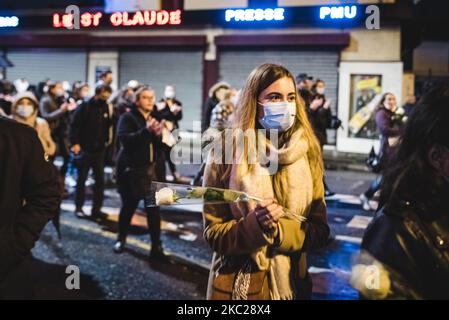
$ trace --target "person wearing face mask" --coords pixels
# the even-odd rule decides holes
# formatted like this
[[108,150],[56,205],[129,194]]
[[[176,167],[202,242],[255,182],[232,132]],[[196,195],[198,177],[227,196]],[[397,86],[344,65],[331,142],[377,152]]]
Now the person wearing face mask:
[[12,118],[18,122],[28,125],[36,130],[40,141],[41,141],[44,151],[47,156],[54,156],[56,149],[56,145],[52,138],[49,126],[46,120],[42,118],[38,117],[38,104],[37,100],[31,92],[27,91],[23,93],[18,94],[14,97],[14,101],[12,107]]
[[120,91],[118,91],[115,97],[111,98],[111,101],[114,107],[114,111],[115,117],[118,120],[123,113],[129,112],[134,102],[134,90],[131,86],[126,85],[122,87]]
[[78,105],[85,101],[89,100],[90,91],[90,87],[88,83],[79,81],[80,82],[74,83],[74,84],[72,92],[72,97],[76,102]]
[[[380,171],[382,171],[388,161],[388,158],[391,151],[395,146],[405,120],[402,113],[398,107],[395,95],[387,91],[382,97],[377,108],[375,116],[375,121],[380,134],[380,150],[379,154],[380,162]],[[382,177],[381,173],[375,178],[366,192],[360,195],[360,200],[363,208],[366,212],[372,210],[371,206],[369,201],[373,198],[375,194],[380,188]]]
[[299,94],[303,100],[305,104],[306,110],[308,109],[313,97],[312,98],[312,93],[311,91],[313,83],[313,77],[309,76],[305,73],[300,73],[302,74],[298,74],[296,78],[296,82]]
[[[224,188],[242,191],[261,200],[235,204],[205,204],[203,208],[204,237],[214,252],[207,293],[207,299],[270,299],[277,300],[310,299],[312,285],[307,266],[307,253],[325,246],[329,237],[323,182],[323,166],[320,147],[307,116],[303,102],[298,95],[294,76],[282,66],[273,64],[262,64],[251,72],[240,94],[233,127],[244,134],[259,133],[255,139],[245,138],[246,143],[231,143],[234,147],[231,164],[212,147],[209,153],[202,186]],[[264,159],[264,151],[268,151],[269,164],[276,162],[277,167],[270,171]],[[236,149],[240,145],[244,150]],[[260,154],[255,150],[264,150]]]
[[201,129],[202,133],[209,128],[211,119],[212,111],[217,104],[224,99],[231,88],[229,84],[225,82],[218,82],[210,88],[208,97],[205,101],[203,107],[202,114],[202,118]]
[[[162,141],[162,133],[165,127],[165,120],[159,121],[152,116],[152,112],[155,107],[155,92],[151,87],[144,86],[136,91],[135,102],[130,111],[122,115],[118,122],[117,136],[121,143],[121,148],[119,152],[117,163],[117,183],[122,202],[119,218],[118,235],[113,249],[116,254],[122,253],[126,245],[127,236],[132,218],[140,200],[144,199],[150,189],[150,184],[152,180],[161,181],[166,177],[161,177],[161,172],[157,168],[158,155],[161,151]],[[158,207],[146,207],[148,227],[151,239],[151,248],[150,259],[165,259],[160,237],[161,231],[161,219]]]
[[68,137],[69,117],[69,113],[76,108],[75,100],[65,101],[65,93],[61,82],[58,81],[49,83],[47,92],[40,101],[39,108],[40,114],[49,124],[51,132],[52,138],[57,145],[57,154],[63,158],[63,164],[60,171],[61,173],[61,183],[64,184],[64,179],[67,172],[69,157],[69,144]]
[[[158,120],[158,121],[165,120],[165,123],[168,130],[171,131],[175,130],[179,128],[179,123],[182,119],[182,103],[176,99],[176,93],[174,85],[166,85],[164,92],[164,97],[156,105],[152,112],[152,116]],[[167,162],[174,178],[174,182],[185,182],[190,181],[188,178],[182,177],[178,171],[177,172],[176,166],[171,159],[170,154],[173,147],[163,144],[162,149],[163,153],[161,155],[160,159],[158,160],[160,169],[165,173],[165,162]]]
[[76,188],[75,204],[76,206],[75,215],[80,218],[86,217],[83,208],[85,197],[85,184],[90,168],[92,168],[95,181],[93,189],[93,203],[90,218],[94,220],[102,220],[107,219],[107,214],[101,212],[104,194],[104,170],[105,154],[107,146],[111,144],[112,140],[111,132],[112,124],[112,116],[109,106],[107,102],[112,93],[112,89],[106,85],[101,85],[96,87],[94,97],[79,105],[75,112],[70,128],[70,136],[71,150],[74,154],[79,156],[78,165],[78,176]]
[[[330,108],[330,100],[327,100],[325,96],[325,84],[323,80],[317,79],[313,85],[311,90],[312,94],[312,101],[310,104],[308,111],[309,119],[311,122],[315,133],[320,143],[322,150],[325,144],[327,144],[327,129],[331,127],[332,115]],[[335,194],[329,189],[325,181],[324,183],[325,188],[325,192],[326,198]]]
[[399,139],[398,148],[391,154],[389,164],[385,168],[380,197],[380,209],[366,231],[362,243],[362,249],[370,259],[361,260],[358,267],[372,266],[373,262],[378,271],[380,265],[387,272],[378,287],[384,290],[367,290],[365,284],[366,278],[361,276],[353,277],[353,284],[365,298],[376,299],[449,299],[449,202],[447,198],[449,194],[449,131],[447,127],[449,120],[449,86],[443,85],[432,89],[424,95],[414,108]]

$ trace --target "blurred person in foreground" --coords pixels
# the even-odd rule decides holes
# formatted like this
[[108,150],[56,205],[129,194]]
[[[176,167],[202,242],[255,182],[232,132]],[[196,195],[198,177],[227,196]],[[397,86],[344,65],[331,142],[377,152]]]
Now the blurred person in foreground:
[[449,120],[449,85],[435,88],[426,94],[418,103],[411,113],[399,142],[398,148],[392,155],[384,174],[380,199],[380,209],[366,231],[362,243],[363,254],[353,270],[352,283],[364,297],[374,299],[402,298],[411,299],[449,299],[449,131],[447,127]]
[[56,216],[59,210],[60,202],[60,191],[58,183],[58,176],[45,154],[36,131],[28,125],[22,124],[10,119],[0,117],[0,254],[0,298],[25,299],[33,298],[35,282],[32,278],[31,250],[38,239],[42,230],[49,220]]

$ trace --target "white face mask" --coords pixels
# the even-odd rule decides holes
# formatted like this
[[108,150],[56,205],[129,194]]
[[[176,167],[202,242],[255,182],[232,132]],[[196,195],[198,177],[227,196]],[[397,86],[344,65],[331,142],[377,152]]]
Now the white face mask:
[[316,90],[317,93],[322,95],[323,94],[325,93],[325,88],[323,87],[317,87]]
[[29,118],[34,112],[34,107],[30,105],[18,105],[16,111],[16,112],[20,117],[25,118]]
[[271,103],[261,104],[264,109],[264,118],[259,119],[259,123],[267,130],[273,129],[277,130],[281,132],[288,130],[293,124],[295,119],[296,113],[296,102],[277,102],[275,103]]
[[170,89],[166,89],[168,90],[165,90],[164,95],[167,99],[173,99],[175,96],[175,91]]

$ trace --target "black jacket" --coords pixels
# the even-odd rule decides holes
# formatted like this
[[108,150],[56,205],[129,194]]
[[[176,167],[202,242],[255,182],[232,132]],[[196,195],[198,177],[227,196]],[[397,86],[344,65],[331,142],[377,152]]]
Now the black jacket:
[[386,157],[390,151],[390,146],[388,140],[388,138],[394,137],[398,137],[400,133],[401,128],[401,124],[393,120],[394,115],[395,113],[385,108],[381,108],[376,112],[375,119],[376,125],[381,136],[381,154]]
[[209,128],[211,119],[212,111],[214,108],[219,102],[215,97],[208,97],[205,101],[203,108],[202,115],[202,121],[201,128],[202,132],[203,132]]
[[312,126],[321,146],[327,143],[327,130],[330,126],[332,118],[332,114],[330,110],[325,108],[322,106],[315,110],[311,110],[309,107],[308,111],[309,119],[312,124]]
[[70,141],[71,145],[79,144],[82,151],[93,153],[103,151],[109,143],[112,125],[112,121],[107,102],[93,97],[89,100],[80,104],[74,113],[70,129]]
[[[153,110],[152,115],[154,117],[159,121],[163,120],[163,119],[167,121],[173,122],[174,128],[174,129],[178,129],[179,127],[179,122],[182,118],[183,117],[182,110],[175,114],[171,112],[170,108],[167,103],[163,100],[159,101],[161,102],[165,102],[165,106],[163,109],[159,110],[156,108]],[[177,100],[174,100],[174,103],[182,107],[182,103]]]
[[390,279],[392,283],[391,298],[440,299],[449,299],[449,209],[439,209],[435,211],[442,213],[438,217],[425,220],[420,217],[429,216],[422,207],[410,202],[405,202],[394,207],[388,205],[378,213],[366,231],[361,247],[385,266],[390,273]]
[[52,132],[52,136],[56,139],[67,138],[67,131],[69,120],[69,116],[68,112],[60,109],[60,106],[63,102],[63,98],[55,98],[48,93],[41,98],[39,106],[39,110],[40,114],[44,119],[48,121],[50,128]]
[[147,166],[156,161],[158,152],[160,152],[161,144],[161,138],[156,136],[147,129],[146,121],[141,113],[138,111],[136,106],[132,106],[132,112],[128,112],[122,115],[119,120],[117,130],[117,136],[120,142],[121,146],[118,158],[118,169],[126,167],[139,168]]
[[60,202],[60,193],[58,179],[52,164],[45,160],[42,146],[34,129],[11,120],[0,117],[0,282],[28,256],[35,243],[38,239],[41,231],[48,221],[58,213]]

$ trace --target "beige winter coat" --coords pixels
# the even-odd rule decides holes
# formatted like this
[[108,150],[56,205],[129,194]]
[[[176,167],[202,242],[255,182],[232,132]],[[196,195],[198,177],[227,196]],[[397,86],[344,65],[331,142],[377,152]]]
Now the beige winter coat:
[[[322,177],[313,178],[311,172],[307,155],[308,145],[302,135],[302,131],[298,130],[284,147],[279,150],[279,161],[283,166],[283,170],[287,170],[287,178],[286,187],[288,191],[287,200],[289,212],[307,217],[307,222],[300,223],[289,218],[284,217],[279,220],[279,234],[276,239],[262,231],[254,213],[255,203],[223,205],[204,205],[203,214],[205,226],[204,236],[214,252],[208,287],[207,299],[211,297],[212,281],[224,264],[235,263],[250,257],[260,270],[268,270],[271,299],[301,299],[310,297],[311,291],[311,282],[307,272],[306,251],[324,246],[328,242],[329,230],[327,220]],[[270,175],[262,174],[266,168],[256,165],[253,173],[239,174],[240,165],[232,165],[229,181],[220,182],[226,166],[215,164],[207,164],[204,176],[204,186],[210,186],[240,190],[261,198],[275,197]]]

